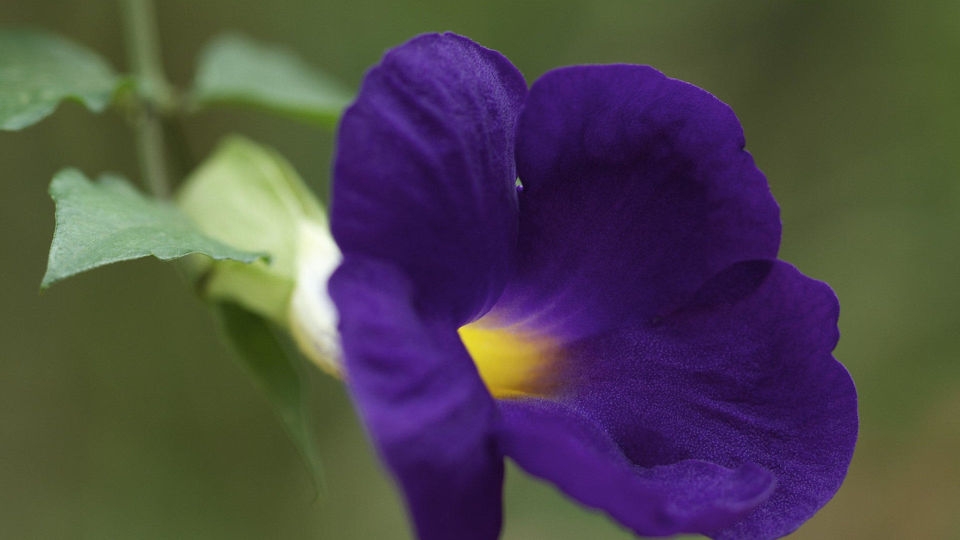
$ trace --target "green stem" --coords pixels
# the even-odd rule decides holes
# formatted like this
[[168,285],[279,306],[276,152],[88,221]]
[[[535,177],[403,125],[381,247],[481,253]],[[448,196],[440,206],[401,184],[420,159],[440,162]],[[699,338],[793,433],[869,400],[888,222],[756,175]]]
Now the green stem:
[[167,170],[163,127],[159,113],[172,108],[174,103],[173,93],[164,76],[154,9],[151,0],[122,0],[127,38],[128,56],[136,79],[139,102],[136,124],[136,142],[141,171],[148,189],[154,196],[165,198],[169,196],[170,186]]

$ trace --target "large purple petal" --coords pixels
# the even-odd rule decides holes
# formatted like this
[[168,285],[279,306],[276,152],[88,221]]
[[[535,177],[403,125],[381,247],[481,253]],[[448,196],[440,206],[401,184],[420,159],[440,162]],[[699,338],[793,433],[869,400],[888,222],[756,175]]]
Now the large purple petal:
[[732,110],[708,93],[685,82],[669,79],[650,67],[624,65],[566,67],[545,74],[531,88],[517,127],[517,164],[524,191],[520,194],[520,226],[517,270],[494,313],[505,323],[524,322],[534,328],[552,327],[551,333],[573,339],[607,328],[629,313],[658,314],[683,303],[709,278],[735,261],[776,257],[780,236],[779,212],[765,179],[744,148],[743,132]]
[[589,506],[601,509],[638,534],[659,536],[687,532],[708,531],[727,526],[743,516],[768,497],[774,488],[775,480],[770,472],[751,464],[744,464],[734,471],[705,461],[689,460],[668,465],[642,468],[630,462],[609,435],[596,424],[574,410],[559,403],[540,400],[501,401],[505,427],[501,439],[502,449],[529,473],[549,479],[566,493]]
[[450,321],[416,312],[414,284],[392,265],[349,255],[330,280],[329,291],[340,312],[340,333],[349,388],[379,454],[401,485],[420,540],[492,540],[498,537],[501,524],[503,462],[496,445],[495,430],[500,415]]
[[447,310],[461,325],[489,308],[502,291],[515,247],[517,228],[514,151],[515,122],[527,89],[521,75],[504,56],[457,35],[423,35],[388,52],[380,63],[366,75],[356,102],[345,112],[339,130],[332,191],[331,227],[334,236],[344,254],[363,254],[393,262],[412,278],[419,302],[436,310]]
[[[619,330],[574,344],[567,350],[570,387],[560,402],[581,413],[605,431],[628,461],[643,469],[698,460],[733,470],[751,463],[773,473],[778,485],[768,500],[733,525],[697,530],[719,538],[772,538],[791,532],[824,505],[841,485],[852,455],[858,428],[856,393],[848,373],[830,354],[837,342],[838,303],[828,286],[808,278],[784,262],[754,261],[735,264],[709,281],[686,306],[661,318],[628,318]],[[589,504],[598,496],[587,486],[571,495]],[[560,484],[565,481],[548,470],[543,476]],[[585,467],[596,467],[591,456],[581,456]]]

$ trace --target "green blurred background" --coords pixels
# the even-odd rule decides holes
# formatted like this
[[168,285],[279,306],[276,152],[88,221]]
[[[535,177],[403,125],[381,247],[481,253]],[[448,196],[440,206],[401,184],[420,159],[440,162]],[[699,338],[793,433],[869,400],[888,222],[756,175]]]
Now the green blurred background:
[[[169,78],[182,87],[191,80],[195,55],[212,34],[235,29],[262,41],[282,43],[354,87],[385,49],[424,31],[454,30],[505,53],[531,81],[551,67],[579,63],[646,63],[709,90],[734,107],[744,126],[749,146],[783,208],[783,258],[834,287],[842,301],[840,357],[860,387],[862,427],[860,441],[848,479],[834,500],[794,536],[798,538],[960,538],[960,363],[957,358],[960,323],[960,253],[956,239],[960,224],[960,2],[818,2],[468,1],[253,2],[162,0],[156,3]],[[213,323],[171,266],[151,260],[113,266],[80,276],[38,294],[53,226],[53,208],[45,189],[55,170],[76,165],[92,176],[107,169],[138,177],[130,130],[117,113],[94,116],[75,104],[66,104],[52,117],[19,133],[0,132],[0,521],[2,538],[392,539],[409,537],[400,502],[375,460],[341,386],[318,373],[311,379],[311,407],[326,468],[326,492],[315,498],[306,471],[266,401],[216,340]],[[256,112],[220,110],[187,118],[184,139],[197,157],[207,153],[224,133],[239,132],[281,150],[319,192],[325,193],[333,136],[320,130]],[[551,489],[511,468],[507,489],[505,539],[622,539],[630,536],[608,521],[565,500]],[[118,6],[112,1],[2,0],[0,23],[48,27],[104,54],[117,69],[127,70]]]

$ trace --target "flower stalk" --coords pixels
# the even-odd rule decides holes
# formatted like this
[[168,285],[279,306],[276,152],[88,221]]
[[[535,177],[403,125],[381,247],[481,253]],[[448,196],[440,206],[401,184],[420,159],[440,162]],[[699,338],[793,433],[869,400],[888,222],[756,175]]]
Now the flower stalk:
[[164,135],[160,113],[173,107],[175,102],[173,90],[164,77],[154,7],[151,0],[122,0],[121,4],[124,14],[128,57],[137,82],[138,108],[135,119],[137,155],[146,187],[154,195],[161,198],[169,198],[170,186],[166,163]]

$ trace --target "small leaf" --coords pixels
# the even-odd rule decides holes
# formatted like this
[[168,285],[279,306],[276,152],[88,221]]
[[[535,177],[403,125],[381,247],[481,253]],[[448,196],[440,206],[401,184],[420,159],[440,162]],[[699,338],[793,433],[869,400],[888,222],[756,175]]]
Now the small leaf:
[[205,234],[233,246],[250,251],[268,253],[271,260],[245,265],[228,261],[195,265],[198,273],[202,275],[201,292],[208,299],[233,302],[268,318],[276,324],[286,325],[290,298],[297,276],[297,266],[301,232],[305,222],[325,224],[326,218],[321,206],[290,164],[276,152],[241,137],[233,136],[224,140],[202,166],[192,173],[177,195],[177,203]]
[[321,464],[308,421],[303,409],[303,392],[301,376],[298,368],[299,358],[267,320],[231,303],[215,303],[212,307],[223,337],[229,342],[234,353],[245,369],[253,378],[270,401],[311,472],[315,488],[323,485]]
[[151,255],[163,260],[178,258],[193,253],[200,253],[215,259],[229,259],[251,263],[263,255],[233,248],[202,233],[191,220],[172,204],[144,197],[127,182],[119,177],[106,175],[92,183],[77,169],[66,169],[56,174],[50,186],[50,193],[56,205],[56,225],[46,273],[40,286],[44,288],[59,280],[90,269],[114,262],[139,258]]
[[35,123],[52,113],[63,99],[74,99],[82,103],[91,111],[100,112],[109,104],[114,92],[124,82],[102,58],[93,52],[56,35],[42,31],[22,29],[1,29],[0,34],[0,130],[18,130]]
[[260,44],[236,34],[226,34],[215,39],[202,51],[193,91],[193,98],[199,105],[222,104],[234,104],[258,107],[310,122],[330,127],[335,125],[343,109],[352,99],[352,93],[336,81],[308,65],[290,51],[277,47]]

